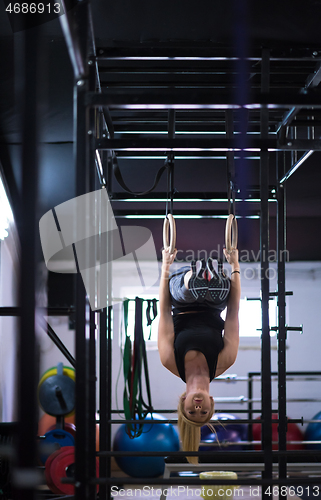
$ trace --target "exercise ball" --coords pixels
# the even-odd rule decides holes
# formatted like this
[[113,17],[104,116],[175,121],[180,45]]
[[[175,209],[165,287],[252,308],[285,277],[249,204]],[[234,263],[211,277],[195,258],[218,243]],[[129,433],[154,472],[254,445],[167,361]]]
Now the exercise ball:
[[[240,442],[247,440],[247,425],[238,423],[239,418],[233,414],[223,413],[216,413],[211,420],[221,420],[224,422],[220,423],[214,424],[215,433],[206,425],[202,426],[201,431],[201,441],[205,441],[205,444],[201,444],[199,449],[202,451],[211,451],[215,452],[220,449],[229,450],[242,450],[245,448]],[[218,446],[206,446],[206,443],[218,443]],[[234,422],[225,425],[224,421],[232,421]],[[236,444],[229,445],[225,444],[229,442]]]
[[[293,423],[288,423],[286,437],[286,441],[303,441],[303,433],[297,425]],[[272,450],[278,450],[278,423],[272,423],[272,442],[276,442],[272,446]],[[261,430],[262,424],[258,423],[259,424],[253,424],[253,428],[252,432],[254,441],[261,441]],[[300,443],[301,444],[287,444],[286,449],[289,450],[300,450],[304,449],[304,445]],[[278,419],[278,414],[273,412],[272,417],[273,420]],[[261,450],[261,444],[254,445],[255,450]],[[259,419],[262,417],[258,417]]]
[[[179,450],[179,440],[177,431],[172,424],[166,423],[147,423],[143,425],[142,434],[138,437],[130,438],[126,431],[128,426],[124,423],[116,432],[113,442],[113,451],[134,451],[149,452],[153,451],[170,452]],[[133,477],[157,477],[163,474],[164,470],[164,457],[151,457],[133,456],[129,457],[121,456],[115,456],[116,462],[123,472]],[[158,421],[167,419],[156,413],[147,416],[146,421],[156,420]]]
[[[321,423],[309,423],[307,427],[304,435],[304,439],[307,441],[321,441]],[[321,443],[317,444],[306,444],[306,448],[308,449],[315,450],[321,450]],[[313,418],[313,420],[321,420],[321,412],[318,412]]]

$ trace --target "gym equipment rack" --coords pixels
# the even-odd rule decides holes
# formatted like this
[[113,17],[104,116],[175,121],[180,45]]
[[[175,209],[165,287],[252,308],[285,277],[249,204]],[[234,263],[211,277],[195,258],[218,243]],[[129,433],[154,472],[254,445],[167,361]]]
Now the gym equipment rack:
[[[237,54],[232,48],[198,44],[192,47],[144,43],[140,46],[96,48],[90,2],[78,1],[73,11],[59,17],[75,75],[74,110],[74,133],[77,197],[97,188],[107,188],[110,199],[119,202],[126,196],[112,191],[112,162],[118,158],[162,157],[169,149],[177,158],[220,158],[232,151],[239,160],[260,158],[260,190],[256,215],[260,214],[260,250],[269,249],[269,202],[277,200],[278,256],[285,248],[285,182],[313,151],[321,149],[321,143],[314,132],[320,125],[321,94],[316,88],[321,78],[321,69],[317,52],[308,49],[282,50],[275,49],[252,50],[251,55]],[[36,389],[38,349],[35,335],[36,297],[36,267],[38,255],[36,245],[38,160],[37,122],[38,118],[35,76],[39,70],[38,46],[41,42],[35,30],[25,30],[24,35],[23,58],[28,61],[23,74],[23,162],[21,231],[20,342],[19,383],[19,425],[16,463],[12,474],[19,499],[34,500],[39,479],[36,467]],[[295,456],[286,450],[286,369],[285,346],[287,331],[285,324],[285,262],[279,258],[277,292],[279,316],[278,334],[279,452],[272,451],[270,330],[268,317],[269,283],[266,272],[270,263],[261,261],[262,348],[262,366],[261,373],[263,430],[262,439],[263,452],[222,452],[222,459],[234,458],[232,462],[256,459],[265,465],[261,480],[238,479],[237,484],[295,484],[295,479],[287,480],[287,460]],[[76,422],[75,499],[83,500],[95,499],[95,437],[96,375],[95,314],[90,310],[81,278],[78,272],[75,308],[76,322]],[[111,339],[112,323],[111,282],[109,278],[107,305],[100,313],[100,460],[99,499],[110,498],[109,484],[165,484],[164,480],[111,478],[110,458],[117,453],[111,453]],[[244,133],[244,119],[238,120],[239,133],[232,136],[225,131],[227,109],[248,115],[249,132]],[[173,138],[159,138],[157,133],[167,131],[168,110],[176,110],[176,132]],[[277,158],[277,186],[269,186],[269,155],[273,152]],[[137,215],[137,210],[129,205],[125,208],[120,204],[114,215]],[[166,484],[200,484],[200,479],[172,478]],[[303,456],[321,462],[320,452],[294,452],[300,461]],[[211,124],[212,138],[198,138],[197,133],[206,132]],[[100,156],[103,172],[94,164],[96,152]],[[248,65],[254,73],[248,94]],[[273,463],[278,460],[278,479],[273,477]],[[122,138],[125,132],[140,134],[139,138]],[[290,76],[292,84],[283,85],[282,74]],[[311,484],[312,479],[299,477],[299,484]],[[148,216],[158,215],[154,208],[145,209]],[[196,136],[187,139],[180,137],[180,131]],[[235,63],[238,69],[236,81],[232,69]],[[211,211],[208,216],[221,216],[220,212]],[[296,131],[299,127],[302,133],[298,139]],[[182,451],[176,457],[186,456]],[[233,484],[225,479],[223,484]],[[304,151],[299,159],[298,151]]]

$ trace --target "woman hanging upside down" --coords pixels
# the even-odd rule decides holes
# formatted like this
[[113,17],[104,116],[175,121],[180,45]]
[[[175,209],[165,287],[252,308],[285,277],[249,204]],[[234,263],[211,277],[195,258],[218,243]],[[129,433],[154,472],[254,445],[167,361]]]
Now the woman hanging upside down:
[[[236,360],[239,342],[239,327],[238,316],[240,296],[240,271],[238,261],[238,250],[233,248],[229,254],[224,248],[224,254],[232,269],[230,280],[221,270],[215,271],[213,259],[195,261],[170,275],[168,271],[176,256],[176,249],[172,255],[164,248],[159,295],[160,317],[158,335],[158,346],[161,364],[186,383],[186,390],[180,397],[178,409],[178,424],[182,445],[184,451],[198,451],[200,440],[200,428],[211,420],[214,412],[214,399],[209,394],[209,387],[212,380],[226,371]],[[219,314],[227,307],[225,323]],[[188,457],[189,463],[198,463],[198,457]]]

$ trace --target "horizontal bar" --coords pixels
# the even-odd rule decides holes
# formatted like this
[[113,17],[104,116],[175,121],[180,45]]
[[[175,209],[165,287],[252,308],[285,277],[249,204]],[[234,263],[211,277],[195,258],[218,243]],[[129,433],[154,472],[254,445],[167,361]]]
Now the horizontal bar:
[[[102,484],[121,485],[125,484],[142,485],[166,485],[167,487],[171,485],[182,485],[186,486],[190,485],[209,486],[214,484],[217,485],[251,485],[255,486],[286,485],[292,486],[297,485],[311,485],[320,483],[321,479],[317,477],[309,478],[300,476],[295,478],[293,477],[284,479],[274,478],[259,479],[255,478],[239,478],[235,480],[227,479],[213,479],[187,478],[188,477],[180,478],[131,478],[125,477],[109,478],[96,478],[91,480],[91,483],[96,484]],[[62,482],[69,484],[74,482],[72,480],[63,479]]]
[[[229,408],[225,409],[220,409],[220,412],[225,413],[248,413],[248,409],[244,409],[234,408],[233,410]],[[172,410],[156,410],[155,408],[154,412],[157,413],[175,413],[178,411],[174,409]],[[117,410],[112,410],[112,412],[110,413],[117,414],[123,414],[124,412],[125,411]],[[251,410],[253,414],[254,413],[261,413],[261,409],[257,408]],[[99,423],[99,420],[97,420],[97,423]]]
[[[192,201],[201,202],[228,202],[227,195],[225,192],[197,192],[180,192],[176,193],[174,198],[175,202],[194,202]],[[167,200],[167,193],[163,192],[153,192],[143,196],[130,194],[122,192],[114,192],[109,195],[109,198],[113,201],[142,202],[146,201],[151,202],[163,202]],[[235,202],[243,201],[254,202],[260,202],[260,193],[259,188],[253,187],[243,191],[243,198],[236,196]],[[274,186],[270,186],[269,191],[269,197],[275,202],[275,195],[276,191]]]
[[[206,151],[198,152],[194,153],[193,151],[187,151],[183,152],[175,152],[175,162],[182,160],[219,160],[226,161],[226,155],[224,152]],[[129,152],[125,151],[117,151],[117,158],[120,158],[128,160],[142,160],[140,161],[159,160],[164,161],[165,157],[164,153],[155,151],[151,151],[143,153],[139,151],[133,151]],[[258,161],[260,157],[257,152],[247,151],[243,159],[246,160],[254,160]],[[240,160],[239,156],[235,155],[235,160]]]
[[[286,331],[297,331],[302,332],[303,330],[303,325],[301,325],[298,327],[291,327],[286,325],[285,328]],[[279,327],[277,326],[273,327],[270,327],[270,330],[273,331],[278,331]]]
[[[305,376],[321,376],[321,371],[287,371],[286,374],[286,376],[300,376],[298,377]],[[261,378],[261,372],[248,372],[248,376],[251,377],[255,376],[256,377]],[[271,372],[272,377],[273,376],[277,376],[278,374],[278,372]]]
[[[127,457],[136,456],[163,457],[179,458],[187,456],[196,456],[205,458],[212,456],[213,451],[199,451],[195,452],[177,451],[174,452],[170,451],[139,451],[100,451],[95,454],[98,456],[129,456]],[[233,456],[233,459],[239,458],[245,462],[250,458],[252,459],[257,458],[263,458],[264,454],[264,450],[256,451],[246,451],[248,450],[234,451],[235,450],[227,452],[222,451],[220,454],[220,458],[224,458]],[[307,457],[311,456],[321,461],[321,451],[317,450],[291,450],[281,451],[273,450],[272,455],[277,457],[281,455],[295,458],[300,457]]]
[[[113,419],[108,421],[108,423],[113,424],[143,424],[150,425],[166,423],[177,424],[178,419],[150,420],[133,420]],[[211,425],[224,423],[224,425],[235,425],[235,423],[240,424],[260,424],[265,422],[261,419],[237,419],[237,421],[233,420],[223,419],[215,419],[210,421]],[[301,419],[287,419],[288,423],[302,424],[306,422]],[[273,419],[273,423],[279,423],[279,419]]]
[[258,92],[251,94],[251,99],[241,105],[236,101],[233,92],[226,93],[221,89],[216,90],[203,88],[193,89],[195,88],[164,88],[161,93],[158,88],[142,88],[128,89],[116,88],[114,89],[109,89],[102,94],[91,92],[86,95],[85,105],[94,107],[107,106],[111,109],[113,108],[136,109],[168,109],[172,108],[177,109],[215,109],[219,110],[231,108],[236,109],[243,107],[250,109],[259,109],[263,106],[272,109],[283,109],[296,107],[300,106],[308,108],[321,108],[321,93],[317,88],[305,94],[300,94],[294,91],[285,90],[281,90],[265,94]]
[[[67,308],[62,307],[60,308],[48,307],[50,308],[37,308],[37,312],[44,315],[45,316],[69,316],[73,314],[74,314],[75,310],[73,307]],[[21,311],[20,307],[14,306],[12,307],[0,307],[0,317],[3,316],[12,316],[12,317],[21,315]]]
[[[241,60],[235,53],[235,49],[231,46],[222,46],[218,47],[216,43],[212,44],[208,42],[204,43],[195,41],[189,46],[178,42],[174,45],[172,41],[170,43],[153,41],[151,42],[143,42],[138,44],[137,42],[127,43],[125,47],[123,41],[121,46],[117,47],[113,41],[113,46],[97,47],[98,60],[103,61],[113,59],[140,59],[145,58],[149,60],[151,58],[156,59],[162,57],[166,59],[178,58],[190,60],[198,60],[202,58],[223,60]],[[315,62],[320,54],[319,46],[306,48],[299,47],[295,48],[292,44],[287,51],[283,44],[280,50],[276,47],[271,48],[271,54],[270,61],[291,62],[303,62],[311,61]],[[245,59],[251,61],[260,61],[262,58],[262,52],[260,48],[251,47],[251,51]]]
[[[164,210],[158,209],[150,209],[150,208],[142,210],[127,208],[129,209],[124,210],[114,209],[114,214],[116,218],[165,218]],[[174,217],[178,219],[179,218],[220,218],[227,219],[228,216],[224,210],[192,210],[175,209]],[[247,212],[242,218],[259,218],[259,210],[256,211],[252,210]],[[240,218],[240,215],[235,217]]]
[[[109,139],[100,139],[96,140],[95,148],[101,150],[124,151],[160,151],[165,153],[168,151],[225,151],[232,151],[230,150],[240,151],[240,142],[235,139],[219,138],[221,137],[211,138],[196,138],[198,137],[187,138],[179,137],[174,139],[149,137],[141,138]],[[247,138],[246,144],[242,145],[245,151],[251,151],[263,149],[272,149],[276,150],[278,146],[276,138],[262,139],[255,137]],[[284,146],[285,149],[289,149],[289,146]]]

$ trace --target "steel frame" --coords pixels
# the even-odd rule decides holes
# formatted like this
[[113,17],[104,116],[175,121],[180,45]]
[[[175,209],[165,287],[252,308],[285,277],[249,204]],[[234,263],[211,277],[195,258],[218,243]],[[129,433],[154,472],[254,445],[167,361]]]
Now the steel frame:
[[[77,196],[86,193],[95,185],[95,149],[114,151],[124,149],[138,150],[148,148],[174,152],[176,147],[187,152],[192,149],[225,151],[238,149],[232,137],[210,140],[202,138],[184,140],[176,136],[161,140],[151,136],[138,141],[122,138],[121,129],[117,130],[117,120],[121,113],[141,112],[137,119],[143,123],[144,113],[163,113],[174,109],[183,116],[187,111],[199,119],[207,114],[206,126],[216,115],[225,128],[225,120],[219,115],[224,111],[245,109],[256,118],[250,123],[261,134],[259,139],[254,138],[249,143],[260,151],[261,216],[260,249],[268,249],[269,225],[269,149],[296,151],[321,149],[321,140],[307,137],[286,142],[285,128],[291,126],[291,120],[307,110],[317,115],[321,106],[321,92],[315,88],[320,81],[320,64],[314,78],[308,77],[304,93],[276,88],[279,83],[270,77],[278,72],[277,62],[298,63],[298,80],[302,61],[309,76],[320,52],[298,48],[292,57],[280,55],[275,48],[271,58],[267,50],[246,59],[253,64],[261,63],[260,80],[247,100],[241,103],[235,98],[233,82],[227,83],[228,92],[215,87],[209,73],[204,82],[210,87],[188,88],[189,83],[197,84],[197,78],[186,77],[185,88],[166,87],[167,79],[159,82],[157,72],[167,67],[169,71],[173,71],[173,65],[180,70],[186,68],[209,70],[214,63],[225,60],[229,66],[238,58],[233,56],[231,49],[219,49],[215,47],[153,47],[154,58],[150,53],[151,47],[101,48],[96,53],[90,6],[86,0],[78,3],[72,18],[69,13],[60,17],[76,80],[74,96],[75,110],[74,131]],[[35,471],[36,455],[33,429],[36,425],[35,385],[37,360],[34,319],[36,308],[35,297],[36,247],[35,225],[37,190],[37,107],[34,80],[38,60],[36,56],[39,44],[34,32],[26,30],[24,58],[28,59],[28,72],[24,75],[25,85],[23,192],[24,200],[23,227],[28,227],[28,236],[22,232],[21,307],[14,312],[21,315],[20,349],[25,355],[20,357],[19,375],[20,390],[19,395],[20,423],[17,467],[14,474],[16,488],[24,499],[34,500],[36,483]],[[96,417],[93,410],[96,405],[95,389],[96,331],[95,315],[90,312],[81,278],[78,273],[76,299],[76,423],[77,429],[75,471],[76,500],[94,499],[96,494],[95,482],[100,483],[100,499],[110,498],[109,484],[165,484],[162,480],[110,478],[110,458],[118,453],[111,451],[110,429],[111,419],[111,344],[112,312],[109,289],[107,306],[100,314],[100,389],[100,472],[103,477],[95,481],[95,450],[93,446]],[[278,327],[279,401],[279,452],[271,452],[271,373],[269,325],[268,315],[269,285],[266,275],[268,264],[262,260],[262,413],[264,422],[262,436],[264,452],[221,453],[221,459],[256,458],[264,461],[264,476],[257,484],[288,484],[286,463],[294,454],[285,450],[286,411],[285,316],[285,271],[283,262],[278,262],[278,291],[279,323]],[[138,67],[155,71],[155,81],[162,84],[159,88],[131,88],[118,86],[104,90],[100,83],[99,70],[103,74],[114,74],[123,67],[128,71]],[[279,256],[285,248],[285,197],[282,181],[285,171],[283,163],[284,153],[279,153],[277,198],[278,242]],[[112,192],[110,154],[104,161],[108,189]],[[95,130],[92,108],[97,108],[103,118],[101,126]],[[200,484],[200,481],[166,479],[166,484]],[[273,462],[277,456],[279,461],[279,479],[272,478]],[[320,460],[321,454],[314,452],[294,453],[297,458],[312,456]],[[176,75],[170,82],[178,85],[182,78]],[[299,478],[300,484],[311,484],[311,479]],[[269,128],[271,119],[276,127],[273,136]],[[253,484],[248,480],[237,480],[237,484]],[[26,474],[35,480],[27,485]],[[182,451],[173,455],[181,458],[185,455]],[[34,71],[30,71],[30,60],[35,64]],[[279,114],[285,112],[287,117],[281,119]],[[258,121],[256,115],[259,110],[261,115]],[[149,456],[161,456],[158,452]],[[271,72],[271,61],[275,66]],[[180,117],[176,116],[176,126]]]

